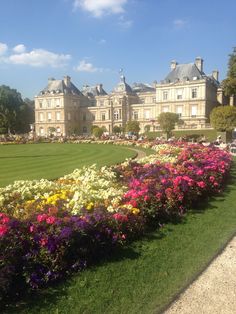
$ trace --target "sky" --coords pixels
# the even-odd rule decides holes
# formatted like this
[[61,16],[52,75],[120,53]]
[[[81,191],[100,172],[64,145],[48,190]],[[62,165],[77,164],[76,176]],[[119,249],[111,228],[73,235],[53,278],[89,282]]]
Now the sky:
[[131,85],[135,82],[151,84],[155,81],[159,82],[165,78],[170,71],[170,63],[173,59],[180,63],[193,63],[196,57],[202,57],[204,61],[204,72],[209,75],[213,70],[218,69],[220,82],[226,77],[229,56],[236,44],[236,0],[231,0],[127,0],[1,0],[0,35],[0,85],[7,85],[21,93],[22,97],[33,99],[47,84],[48,78],[63,79],[64,75],[69,75],[73,83],[80,89],[85,85],[94,85],[102,83],[104,88],[109,94],[119,81],[121,68],[127,83]]

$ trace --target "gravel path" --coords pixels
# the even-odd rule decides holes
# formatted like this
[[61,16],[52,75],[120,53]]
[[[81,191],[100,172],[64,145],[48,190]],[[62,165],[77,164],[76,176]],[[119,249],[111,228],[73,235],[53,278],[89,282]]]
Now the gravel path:
[[229,243],[224,250],[210,265],[194,283],[184,292],[180,296],[163,314],[232,314],[236,314],[236,236]]
[[134,158],[140,159],[146,156],[146,153],[144,151],[133,148],[129,148],[132,150],[136,152],[137,154],[138,155]]

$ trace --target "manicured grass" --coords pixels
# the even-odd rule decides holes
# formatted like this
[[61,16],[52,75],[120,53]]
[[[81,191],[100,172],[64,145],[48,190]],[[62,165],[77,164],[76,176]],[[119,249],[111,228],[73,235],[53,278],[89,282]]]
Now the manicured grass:
[[175,297],[177,293],[192,281],[205,267],[235,233],[236,229],[236,158],[235,160],[232,175],[223,194],[204,201],[195,209],[189,212],[181,223],[166,224],[160,231],[149,232],[142,240],[137,241],[126,248],[121,249],[110,257],[103,260],[99,264],[68,280],[44,291],[39,295],[26,300],[17,306],[9,307],[9,313],[70,313],[74,314],[81,313],[118,313],[159,313]]
[[[177,130],[172,132],[175,137],[178,138],[186,136],[188,136],[190,139],[192,135],[193,138],[201,137],[203,135],[205,135],[207,141],[211,142],[216,140],[217,136],[217,134],[216,130],[205,130],[207,129],[200,130],[196,130],[192,129],[194,130]],[[150,138],[154,139],[158,136],[159,137],[161,136],[163,132],[159,131],[157,132],[150,132],[147,134],[148,138]]]
[[0,186],[4,186],[11,183],[15,180],[39,179],[43,178],[54,179],[69,173],[78,168],[95,163],[99,166],[109,165],[121,162],[127,158],[133,157],[137,154],[128,148],[114,145],[88,144],[75,144],[44,143],[40,144],[0,145]]

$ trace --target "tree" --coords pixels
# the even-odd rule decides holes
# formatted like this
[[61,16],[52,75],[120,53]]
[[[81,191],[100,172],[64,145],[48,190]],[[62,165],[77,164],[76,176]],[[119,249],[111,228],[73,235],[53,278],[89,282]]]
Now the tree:
[[28,99],[22,100],[21,95],[16,89],[12,89],[8,86],[2,85],[0,88],[0,133],[7,133],[11,132],[18,133],[24,133],[30,131],[30,123],[34,123],[34,102]]
[[131,132],[137,134],[139,133],[140,129],[139,122],[134,120],[135,121],[130,120],[132,121],[128,121],[126,125],[126,130],[127,132]]
[[226,95],[229,96],[236,95],[236,46],[233,50],[233,53],[229,55],[228,68],[227,77],[226,79],[222,81],[222,87]]
[[228,106],[218,106],[211,111],[210,118],[210,122],[214,129],[217,129],[215,130],[223,132],[228,131],[232,131],[236,126],[236,107]]
[[3,133],[7,133],[12,131],[14,132],[16,128],[17,120],[17,115],[20,109],[20,106],[23,105],[23,101],[20,94],[16,90],[4,85],[0,86],[0,126],[1,130]]
[[118,134],[122,132],[122,128],[116,125],[113,127],[113,133]]
[[27,98],[25,100],[24,98],[23,104],[20,106],[19,111],[17,116],[17,120],[16,131],[20,133],[26,133],[30,131],[30,124],[33,124],[35,120],[34,105],[34,101],[31,100]]
[[103,129],[97,126],[92,129],[92,134],[97,138],[99,138],[103,135],[104,131]]
[[178,123],[179,119],[179,115],[175,113],[167,112],[162,112],[159,116],[157,120],[160,125],[161,130],[166,133],[167,133],[168,136],[175,127],[175,124]]

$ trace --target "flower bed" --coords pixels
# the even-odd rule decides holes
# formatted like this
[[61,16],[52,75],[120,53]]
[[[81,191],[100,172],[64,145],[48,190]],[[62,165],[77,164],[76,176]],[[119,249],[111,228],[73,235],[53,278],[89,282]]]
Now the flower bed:
[[193,203],[201,197],[219,193],[230,170],[231,158],[228,153],[213,147],[205,147],[201,145],[190,145],[178,143],[174,146],[168,144],[152,145],[156,153],[141,160],[129,160],[118,166],[97,169],[95,165],[74,172],[55,181],[42,180],[36,181],[19,181],[0,190],[0,268],[0,295],[5,296],[15,296],[23,290],[41,288],[73,271],[78,271],[95,262],[101,256],[109,252],[115,247],[142,235],[146,225],[151,223],[157,225],[176,217],[181,217]]

